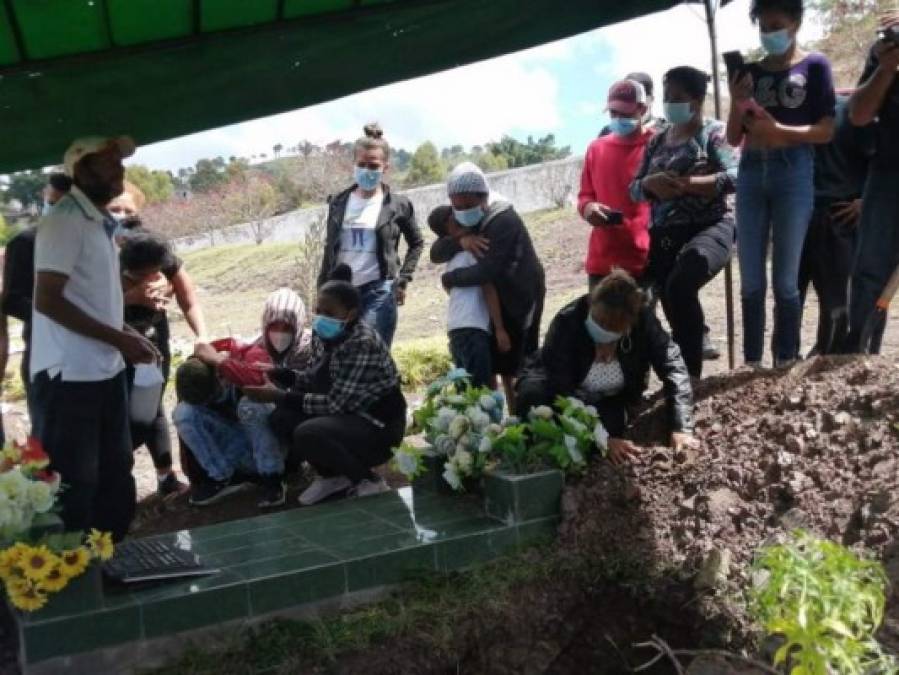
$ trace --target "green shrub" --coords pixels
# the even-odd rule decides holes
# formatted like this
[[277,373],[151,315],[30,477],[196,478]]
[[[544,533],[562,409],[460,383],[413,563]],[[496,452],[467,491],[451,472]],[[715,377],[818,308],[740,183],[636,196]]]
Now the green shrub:
[[750,612],[768,634],[780,637],[784,640],[774,657],[775,667],[787,663],[790,675],[828,675],[835,672],[844,675],[862,675],[868,673],[897,673],[896,659],[886,655],[874,637],[883,619],[887,578],[882,566],[876,561],[860,558],[847,548],[828,540],[818,539],[802,531],[796,531],[787,543],[765,547],[761,550],[753,567],[753,578],[760,581],[750,593]]
[[448,351],[446,337],[441,336],[407,341],[394,346],[392,353],[400,372],[402,384],[405,388],[416,389],[426,385],[444,375],[453,365]]

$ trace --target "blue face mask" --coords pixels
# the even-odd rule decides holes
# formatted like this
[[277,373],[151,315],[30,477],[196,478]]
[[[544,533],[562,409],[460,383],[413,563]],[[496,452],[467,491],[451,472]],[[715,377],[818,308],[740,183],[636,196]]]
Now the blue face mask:
[[344,321],[321,315],[315,315],[312,322],[312,329],[321,339],[326,341],[335,339],[341,336],[345,329],[345,321]]
[[780,56],[786,53],[793,43],[793,39],[787,29],[784,29],[776,31],[760,33],[761,44],[765,52],[770,55]]
[[613,134],[622,137],[630,136],[637,128],[639,124],[639,120],[634,118],[612,117],[609,126]]
[[484,216],[484,210],[480,205],[472,208],[464,210],[453,209],[454,219],[460,226],[467,227],[473,227],[480,223]]
[[589,335],[596,344],[609,344],[621,340],[622,334],[606,330],[601,326],[588,314],[584,324]]
[[354,169],[354,177],[355,181],[360,188],[367,191],[374,190],[381,182],[383,175],[383,170],[375,170],[357,166]]
[[673,124],[685,124],[692,120],[694,116],[690,102],[664,102],[664,112],[666,120]]

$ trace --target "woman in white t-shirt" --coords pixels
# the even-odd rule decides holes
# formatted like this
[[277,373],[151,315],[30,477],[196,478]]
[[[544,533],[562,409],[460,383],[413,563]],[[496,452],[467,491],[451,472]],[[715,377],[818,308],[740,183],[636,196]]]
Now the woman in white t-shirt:
[[[392,193],[389,186],[382,181],[389,166],[389,147],[378,124],[365,125],[365,135],[356,141],[354,157],[354,183],[348,189],[329,199],[326,246],[319,276],[319,286],[326,282],[338,264],[343,263],[351,267],[353,282],[362,297],[362,319],[373,326],[387,345],[391,345],[397,322],[397,305],[403,304],[407,287],[412,278],[424,245],[411,202],[404,196]],[[399,242],[402,235],[407,245],[406,257],[401,260],[399,254]]]

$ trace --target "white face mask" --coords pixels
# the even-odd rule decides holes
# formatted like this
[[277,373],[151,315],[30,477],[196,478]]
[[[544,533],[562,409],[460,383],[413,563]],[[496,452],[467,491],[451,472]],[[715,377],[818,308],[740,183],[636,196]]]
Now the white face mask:
[[294,338],[293,334],[289,332],[277,331],[270,331],[268,334],[268,339],[273,348],[278,352],[281,353],[288,349],[292,343]]

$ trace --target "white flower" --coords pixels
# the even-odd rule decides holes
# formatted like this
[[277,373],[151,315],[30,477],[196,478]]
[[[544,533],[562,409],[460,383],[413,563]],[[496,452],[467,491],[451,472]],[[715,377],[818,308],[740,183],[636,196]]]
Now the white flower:
[[586,433],[588,429],[585,425],[578,420],[572,417],[566,416],[564,418],[567,423],[573,431],[579,434]]
[[609,435],[601,422],[597,422],[594,428],[593,435],[597,446],[601,449],[606,449],[608,446]]
[[440,407],[438,410],[434,423],[434,427],[439,431],[446,432],[449,428],[450,424],[457,414],[452,408],[446,407]]
[[480,431],[484,430],[490,423],[490,418],[488,414],[476,407],[471,407],[467,409],[466,414],[471,422],[474,429]]
[[461,479],[454,464],[448,461],[444,466],[444,471],[442,476],[447,483],[453,489],[459,491],[462,487]]
[[568,397],[567,399],[571,408],[577,410],[584,409],[585,407],[584,403],[580,399],[573,397]]
[[484,436],[481,440],[478,447],[478,451],[483,454],[484,453],[489,453],[492,449],[492,442],[488,436]]
[[573,463],[577,464],[581,464],[585,461],[583,455],[577,447],[577,442],[575,438],[567,434],[563,436],[563,440],[569,455]]
[[493,396],[488,394],[484,394],[479,397],[479,404],[484,410],[489,411],[493,410],[497,406],[497,402]]
[[540,405],[531,410],[530,415],[531,419],[541,419],[548,420],[552,419],[553,415],[553,411],[550,407],[545,405]]
[[598,412],[595,406],[590,405],[586,405],[588,406],[585,406],[585,410],[589,415],[593,417],[597,417],[598,416]]
[[449,434],[453,439],[457,440],[463,436],[470,428],[470,423],[467,417],[458,414],[452,421],[449,426]]
[[486,435],[497,436],[503,432],[503,428],[500,424],[492,423],[488,425],[484,432]]
[[443,455],[449,455],[453,450],[455,446],[455,443],[453,439],[446,435],[441,435],[435,440],[434,447],[437,452]]
[[467,450],[459,449],[453,459],[453,463],[455,464],[460,475],[470,475],[473,467],[473,456]]
[[45,513],[51,509],[54,503],[54,497],[52,489],[50,485],[41,481],[32,481],[28,488],[28,498],[34,511],[38,513]]

